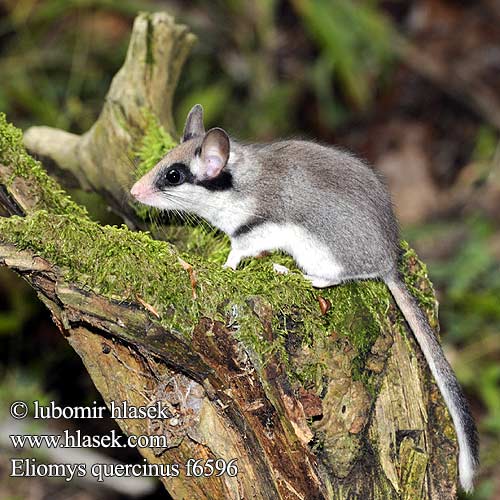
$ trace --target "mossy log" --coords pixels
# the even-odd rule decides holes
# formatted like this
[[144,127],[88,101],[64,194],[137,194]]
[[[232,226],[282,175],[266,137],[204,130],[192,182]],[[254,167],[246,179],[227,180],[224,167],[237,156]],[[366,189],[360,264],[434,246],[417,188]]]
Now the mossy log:
[[[126,434],[166,435],[168,448],[138,450],[151,464],[184,464],[188,458],[237,460],[238,474],[198,478],[181,475],[161,478],[173,498],[340,499],[439,499],[456,497],[456,440],[451,421],[417,345],[383,284],[372,281],[350,283],[322,291],[314,290],[286,256],[274,255],[246,263],[237,273],[223,268],[212,252],[183,252],[170,242],[153,240],[149,234],[92,222],[85,210],[69,199],[59,186],[23,148],[22,134],[0,119],[0,263],[14,270],[31,284],[52,314],[55,323],[81,358],[106,403],[126,401],[133,406],[161,403],[170,413],[166,420],[121,420],[117,422]],[[108,99],[98,123],[82,139],[54,130],[31,130],[25,139],[30,149],[60,172],[69,169],[84,187],[97,190],[129,221],[137,216],[123,195],[134,177],[128,162],[120,163],[124,151],[134,151],[147,121],[139,121],[145,105],[173,135],[170,105],[178,72],[193,38],[164,14],[138,16],[125,68],[139,76],[129,82],[118,74],[109,93],[122,86],[116,101]],[[407,246],[402,267],[409,286],[436,326],[436,303],[425,269]],[[274,274],[272,262],[284,263],[293,270],[287,276]],[[119,127],[105,128],[116,118],[114,105],[120,110]],[[192,243],[201,233],[188,228]],[[61,142],[56,146],[48,142],[58,134]],[[79,149],[77,155],[63,153],[70,147]],[[136,88],[137,81],[148,81],[149,86]],[[146,104],[163,100],[162,108]],[[219,252],[229,251],[223,240]],[[204,235],[203,243],[217,237]],[[121,147],[110,149],[115,140]]]

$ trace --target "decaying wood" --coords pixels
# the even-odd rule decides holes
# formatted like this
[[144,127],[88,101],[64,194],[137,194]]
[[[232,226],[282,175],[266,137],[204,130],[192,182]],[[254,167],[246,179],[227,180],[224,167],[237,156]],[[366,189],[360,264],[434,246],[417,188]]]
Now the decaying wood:
[[[239,311],[239,324],[246,317],[258,318],[260,338],[271,344],[275,339],[275,322],[287,324],[286,357],[270,352],[259,359],[252,346],[242,340],[237,324],[204,314],[206,297],[201,291],[208,285],[207,273],[183,260],[185,274],[200,312],[186,329],[192,333],[188,337],[164,326],[158,319],[158,304],[144,299],[137,290],[130,290],[134,300],[105,296],[77,281],[67,281],[67,271],[31,248],[21,249],[10,243],[9,234],[0,232],[0,263],[14,270],[30,283],[51,312],[56,324],[80,357],[105,401],[140,406],[161,402],[172,415],[167,419],[117,421],[126,434],[168,436],[168,449],[140,449],[150,464],[184,464],[189,458],[237,460],[239,475],[198,478],[180,476],[161,479],[173,498],[298,499],[328,498],[421,499],[455,498],[456,492],[456,444],[450,420],[420,352],[393,305],[379,312],[384,324],[366,357],[363,369],[370,378],[370,385],[353,369],[359,353],[350,338],[331,331],[305,346],[302,342],[303,324],[308,315],[326,317],[342,305],[320,296],[316,298],[314,311],[304,297],[289,305],[294,314],[285,314],[270,305],[263,294],[245,297],[246,309]],[[30,150],[51,161],[52,169],[71,172],[79,183],[104,194],[109,203],[127,218],[134,217],[123,197],[124,186],[131,184],[127,167],[117,168],[124,152],[141,132],[140,106],[146,101],[157,110],[162,123],[171,131],[171,100],[180,68],[194,37],[164,14],[138,16],[124,68],[116,75],[99,121],[81,138],[51,129],[32,129],[24,139]],[[31,217],[41,208],[32,200],[38,189],[36,176],[11,179],[16,165],[0,165],[0,215]],[[291,375],[313,360],[318,364],[318,381],[307,386]],[[352,320],[352,335],[367,328],[368,309]],[[172,302],[178,282],[172,281],[172,297],[161,297],[162,304],[181,309],[185,304]],[[227,290],[221,290],[220,307],[232,303],[231,284],[228,280]],[[132,135],[125,134],[121,119],[134,124]],[[168,264],[179,266],[179,255],[173,253]],[[147,52],[153,50],[154,68],[148,61]],[[50,213],[54,208],[50,204],[42,208]],[[409,262],[410,271],[420,264]]]

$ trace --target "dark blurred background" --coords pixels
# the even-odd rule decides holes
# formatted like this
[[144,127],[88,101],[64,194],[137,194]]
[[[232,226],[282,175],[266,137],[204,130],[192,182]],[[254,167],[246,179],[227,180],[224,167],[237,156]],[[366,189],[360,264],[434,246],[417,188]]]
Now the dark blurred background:
[[[311,138],[345,147],[368,159],[388,180],[404,234],[427,264],[439,298],[442,336],[445,349],[471,402],[481,433],[482,470],[474,499],[500,499],[500,2],[496,0],[287,0],[144,1],[128,0],[0,0],[0,108],[16,126],[49,125],[80,133],[88,129],[96,118],[113,75],[123,61],[134,17],[139,10],[166,10],[188,25],[199,38],[183,72],[176,96],[174,110],[179,129],[190,106],[198,101],[205,106],[207,126],[224,126],[233,135],[247,141],[271,140],[285,135]],[[5,417],[8,404],[16,399],[54,401],[61,405],[89,404],[100,399],[80,362],[53,325],[47,313],[30,288],[12,273],[0,268],[0,421]],[[7,479],[11,449],[0,448],[0,498],[13,499],[125,499],[112,489],[97,489],[77,483],[37,479]],[[104,420],[84,422],[58,422],[62,428],[75,427],[89,433],[106,433],[115,423]],[[133,449],[114,456],[125,462],[140,460]],[[160,487],[147,498],[166,497]]]

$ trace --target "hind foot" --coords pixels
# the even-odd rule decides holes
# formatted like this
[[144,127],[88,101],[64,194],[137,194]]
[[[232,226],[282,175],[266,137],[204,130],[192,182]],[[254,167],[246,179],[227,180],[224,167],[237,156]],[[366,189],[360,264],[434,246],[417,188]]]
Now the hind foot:
[[316,276],[304,275],[304,278],[311,282],[312,286],[316,288],[324,288],[340,284],[340,280],[335,280],[322,278]]

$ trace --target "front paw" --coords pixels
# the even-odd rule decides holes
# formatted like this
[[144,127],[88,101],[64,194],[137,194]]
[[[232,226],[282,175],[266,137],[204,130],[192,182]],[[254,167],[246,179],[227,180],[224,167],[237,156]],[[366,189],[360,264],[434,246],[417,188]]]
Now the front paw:
[[233,270],[236,270],[238,265],[242,258],[241,254],[237,253],[233,250],[231,250],[225,264],[224,263],[223,268],[229,268]]

